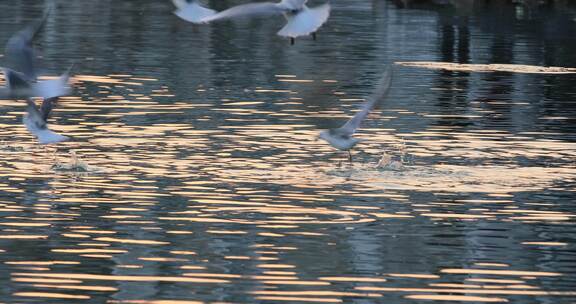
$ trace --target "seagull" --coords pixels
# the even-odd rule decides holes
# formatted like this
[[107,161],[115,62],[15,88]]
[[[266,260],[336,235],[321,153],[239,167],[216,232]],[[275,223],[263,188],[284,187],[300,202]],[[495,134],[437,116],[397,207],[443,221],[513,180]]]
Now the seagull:
[[352,155],[350,150],[361,140],[353,137],[355,132],[369,113],[378,103],[384,99],[388,92],[391,84],[392,76],[392,69],[387,67],[378,85],[375,90],[362,106],[360,111],[358,112],[340,128],[330,129],[320,132],[318,138],[325,140],[336,149],[344,151],[348,151],[350,164],[352,161]]
[[[8,68],[3,68],[6,85],[0,89],[0,99],[10,98],[11,99],[26,99],[27,105],[27,112],[23,118],[23,122],[28,130],[37,138],[40,144],[47,144],[61,142],[70,138],[56,133],[48,129],[47,125],[47,121],[59,97],[70,93],[69,81],[70,77],[70,72],[74,64],[65,72],[57,78],[43,81],[38,81],[38,76],[33,45],[33,40],[44,25],[52,8],[50,7],[45,12],[43,18],[35,23],[28,26],[12,35],[8,41],[5,50],[7,62],[15,70]],[[32,97],[39,97],[43,98],[42,106],[39,110]]]
[[315,39],[315,33],[329,18],[331,8],[329,2],[313,8],[309,8],[306,4],[307,0],[283,0],[278,3],[268,2],[252,3],[235,6],[220,12],[216,12],[203,6],[198,0],[194,0],[188,4],[185,0],[172,0],[177,8],[175,14],[185,20],[197,24],[208,23],[227,19],[231,19],[239,17],[277,15],[284,15],[287,20],[286,24],[277,34],[280,36],[290,38],[291,44],[294,44],[295,38],[300,36],[311,35]]
[[34,101],[30,98],[26,98],[27,106],[27,112],[23,118],[23,122],[29,132],[35,136],[40,144],[51,144],[69,140],[69,137],[58,134],[48,129],[47,122],[54,107],[57,103],[60,95],[55,93],[61,88],[66,86],[69,80],[70,71],[74,66],[73,64],[66,72],[57,79],[49,80],[39,83],[44,85],[43,91],[48,92],[52,92],[51,97],[45,97],[39,110]]
[[27,100],[27,113],[23,116],[23,121],[28,131],[34,135],[42,145],[56,143],[69,140],[69,137],[61,135],[50,130],[47,125],[47,121],[54,107],[58,101],[58,97],[51,98],[45,98],[42,103],[40,110],[33,100],[29,98]]

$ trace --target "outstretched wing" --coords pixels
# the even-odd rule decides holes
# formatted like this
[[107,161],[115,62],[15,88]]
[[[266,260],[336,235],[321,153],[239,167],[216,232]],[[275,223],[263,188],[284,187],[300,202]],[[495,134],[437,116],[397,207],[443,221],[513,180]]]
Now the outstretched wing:
[[294,38],[301,36],[308,35],[315,32],[328,20],[330,13],[331,6],[327,3],[314,8],[308,8],[306,7],[294,15],[288,15],[288,22],[277,34],[284,37],[290,37]]
[[[53,109],[57,104],[59,100],[58,96],[54,97],[44,98],[39,112],[43,121],[44,121],[45,125],[47,121],[48,120]],[[70,90],[67,86],[72,68],[73,70],[74,64],[69,67],[69,68],[59,79],[63,84],[65,86],[64,90]]]
[[183,19],[189,22],[196,23],[196,24],[201,23],[201,19],[211,16],[217,13],[214,10],[204,7],[200,1],[195,0],[189,3],[184,0],[172,0],[177,9],[174,14]]
[[283,13],[287,11],[278,4],[269,2],[265,2],[261,3],[252,3],[241,5],[236,6],[217,13],[211,16],[202,19],[200,22],[205,23],[222,20],[241,17],[260,16],[274,15],[278,15]]
[[1,98],[15,98],[13,99],[27,98],[33,95],[33,90],[31,85],[23,74],[12,70],[7,68],[3,68],[4,76],[6,83],[6,87],[2,89]]
[[34,55],[33,45],[33,40],[44,25],[51,10],[50,7],[44,14],[42,19],[28,26],[12,35],[8,41],[5,48],[6,58],[10,66],[14,69],[24,74],[29,81],[35,81],[37,77],[36,65],[35,63],[36,59]]
[[72,65],[69,69],[58,78],[49,80],[42,81],[32,84],[33,92],[34,96],[46,98],[52,98],[66,95],[70,93],[69,78],[70,80],[70,72],[74,65]]
[[23,74],[7,68],[4,68],[4,75],[6,83],[6,87],[10,90],[15,91],[20,91],[25,90],[30,88],[30,84],[27,80],[25,75]]
[[371,96],[367,98],[360,111],[355,114],[351,119],[344,124],[341,128],[337,129],[340,132],[346,134],[353,134],[372,109],[381,101],[382,101],[388,92],[391,84],[392,76],[392,67],[387,67],[375,90]]
[[32,99],[29,98],[26,100],[27,104],[27,112],[24,118],[24,122],[27,128],[31,133],[35,134],[35,131],[46,129],[46,120],[44,119],[42,114]]

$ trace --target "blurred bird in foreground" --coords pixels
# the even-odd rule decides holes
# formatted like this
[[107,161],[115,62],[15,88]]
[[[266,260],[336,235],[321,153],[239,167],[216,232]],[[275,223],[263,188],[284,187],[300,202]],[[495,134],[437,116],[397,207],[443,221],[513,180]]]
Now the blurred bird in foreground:
[[348,151],[350,164],[352,161],[352,155],[350,150],[361,140],[353,137],[353,136],[356,131],[372,109],[380,102],[382,101],[387,94],[391,85],[392,75],[392,67],[387,67],[374,92],[367,98],[360,111],[358,112],[340,128],[331,129],[320,132],[318,138],[322,139],[326,141],[335,148],[344,151]]
[[[38,70],[36,66],[36,59],[33,44],[34,39],[43,27],[52,8],[49,8],[44,14],[42,19],[28,26],[14,34],[7,42],[5,53],[7,62],[13,69],[7,68],[3,68],[6,84],[4,88],[0,88],[0,99],[4,98],[17,99],[26,99],[27,103],[27,114],[24,116],[23,121],[29,131],[38,138],[39,144],[46,144],[60,142],[69,138],[53,132],[47,128],[47,120],[50,116],[51,112],[59,97],[69,94],[70,90],[69,83],[70,68],[58,78],[42,81],[38,81]],[[38,109],[32,97],[39,97],[43,98],[42,107]]]
[[23,116],[23,121],[28,131],[35,136],[40,144],[50,144],[68,140],[69,138],[51,131],[47,126],[47,121],[50,116],[53,108],[58,102],[58,96],[53,98],[45,98],[42,103],[40,110],[32,99],[27,99],[27,113]]
[[291,44],[294,44],[295,38],[306,35],[312,35],[315,40],[315,33],[329,18],[331,8],[329,2],[313,8],[309,8],[306,4],[307,0],[283,0],[278,3],[267,2],[251,3],[235,6],[220,12],[217,12],[203,6],[200,0],[192,0],[192,2],[186,2],[186,0],[172,0],[177,8],[175,14],[181,18],[192,23],[199,24],[241,17],[284,15],[287,20],[286,24],[277,34],[280,36],[290,38]]

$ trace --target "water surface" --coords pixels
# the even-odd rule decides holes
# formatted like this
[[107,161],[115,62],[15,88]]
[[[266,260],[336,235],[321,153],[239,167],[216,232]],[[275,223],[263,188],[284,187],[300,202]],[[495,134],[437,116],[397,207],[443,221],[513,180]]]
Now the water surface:
[[[576,76],[569,74],[538,74],[499,72],[462,72],[397,66],[390,95],[380,108],[370,115],[357,136],[365,140],[354,149],[354,165],[347,164],[347,155],[315,139],[319,130],[336,127],[351,116],[364,97],[371,92],[385,65],[400,61],[427,61],[483,64],[490,63],[576,67],[574,7],[535,8],[509,5],[460,7],[415,4],[405,7],[390,1],[333,1],[332,17],[315,40],[300,38],[294,46],[274,33],[282,27],[281,19],[253,19],[194,27],[172,15],[171,1],[6,1],[0,2],[0,45],[24,25],[40,17],[45,3],[57,4],[37,42],[47,75],[57,75],[76,60],[75,93],[61,102],[50,123],[52,128],[75,139],[50,148],[39,147],[21,124],[24,102],[0,100],[0,301],[11,303],[244,303],[251,302],[274,303],[418,303],[423,300],[467,302],[572,303],[576,296],[575,160]],[[219,1],[213,5],[220,9],[243,1]],[[397,165],[376,167],[383,156]]]

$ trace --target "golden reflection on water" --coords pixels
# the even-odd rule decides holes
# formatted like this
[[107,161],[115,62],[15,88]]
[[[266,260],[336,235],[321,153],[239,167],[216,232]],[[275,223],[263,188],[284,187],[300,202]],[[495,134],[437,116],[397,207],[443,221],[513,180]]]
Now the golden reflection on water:
[[466,296],[447,295],[408,295],[404,298],[413,299],[424,300],[447,301],[455,301],[466,302],[470,301],[475,302],[508,302],[508,300],[503,298],[491,297]]
[[302,302],[323,303],[342,303],[343,301],[339,299],[332,298],[324,298],[302,297],[296,297],[276,296],[257,296],[256,298],[257,300],[268,301],[285,301],[290,303],[291,302]]
[[[102,294],[115,294],[145,283],[183,284],[191,290],[235,287],[255,301],[341,303],[352,297],[381,302],[390,295],[414,300],[492,302],[507,302],[515,296],[536,297],[572,297],[573,293],[541,287],[549,278],[564,279],[568,274],[525,267],[511,259],[470,257],[471,269],[458,264],[429,273],[411,268],[408,262],[383,271],[375,261],[374,270],[345,273],[330,263],[360,263],[356,251],[406,238],[405,251],[420,251],[412,246],[425,245],[433,248],[419,261],[434,257],[443,246],[418,243],[422,237],[441,244],[445,239],[437,229],[443,225],[471,243],[501,236],[498,232],[478,240],[473,234],[477,227],[540,227],[572,224],[576,214],[556,204],[554,198],[522,199],[523,192],[544,192],[576,176],[576,165],[564,161],[576,157],[574,143],[541,139],[540,134],[514,134],[499,130],[462,130],[431,125],[418,131],[403,132],[385,128],[385,122],[406,115],[438,120],[456,117],[394,107],[373,114],[358,136],[364,140],[354,151],[354,164],[338,163],[346,158],[328,145],[315,141],[321,119],[346,120],[363,99],[335,88],[341,82],[329,79],[301,79],[296,75],[276,75],[280,88],[266,87],[248,88],[249,98],[222,92],[217,99],[201,94],[196,100],[182,100],[153,78],[140,75],[74,76],[79,92],[94,90],[96,95],[63,98],[53,128],[75,138],[49,151],[37,146],[18,121],[24,109],[18,102],[1,100],[0,106],[18,109],[5,113],[0,135],[12,140],[0,147],[0,189],[8,194],[0,199],[0,239],[4,242],[0,253],[14,283],[23,285],[11,294],[16,298],[89,300]],[[535,253],[574,247],[572,243],[546,234],[524,235],[510,242]],[[333,96],[333,105],[309,105],[306,93],[327,89]],[[51,256],[40,259],[18,252],[16,244],[39,247]],[[404,162],[398,169],[375,167],[384,152]],[[117,300],[109,303],[199,303],[191,300]],[[545,157],[548,163],[526,166],[514,159],[535,160]],[[314,254],[326,255],[321,271],[307,269],[318,264]],[[203,86],[195,91],[205,95],[215,90]],[[71,161],[75,154],[86,166]],[[350,250],[348,258],[337,253]],[[396,226],[419,228],[396,230]],[[56,161],[69,166],[53,166]]]
[[103,275],[84,274],[64,273],[13,273],[13,275],[18,276],[44,277],[53,278],[67,278],[83,280],[122,281],[151,282],[177,282],[200,283],[227,283],[227,280],[181,277],[155,276],[125,276]]
[[46,298],[67,299],[72,299],[83,300],[92,298],[90,296],[78,295],[59,293],[37,292],[18,292],[13,294],[14,296],[19,297],[31,297]]
[[[179,300],[134,300],[116,301],[112,300],[107,302],[109,303],[126,304],[202,304],[206,302],[195,301]],[[224,302],[220,302],[218,303],[225,304],[225,302]]]

